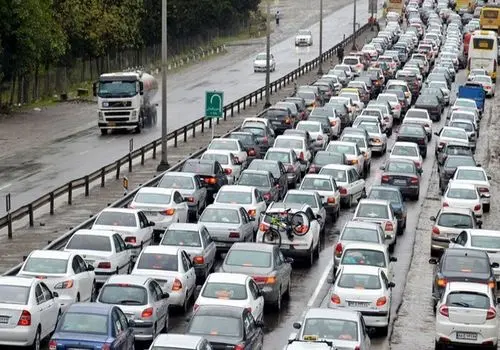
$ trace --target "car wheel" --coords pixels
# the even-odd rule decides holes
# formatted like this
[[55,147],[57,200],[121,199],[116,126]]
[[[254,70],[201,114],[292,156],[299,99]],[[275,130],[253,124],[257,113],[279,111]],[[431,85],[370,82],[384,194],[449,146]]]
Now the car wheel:
[[101,135],[107,135],[108,134],[108,130],[106,129],[100,129],[101,133]]
[[381,337],[386,337],[388,334],[389,326],[384,326],[386,327],[382,327],[378,329],[378,332]]
[[31,347],[31,349],[36,350],[40,350],[41,346],[41,330],[40,325],[37,329],[33,343]]
[[285,291],[285,296],[288,301],[291,297],[291,277],[290,275],[289,281],[286,292]]
[[350,209],[352,206],[353,199],[351,194],[350,196],[349,194],[348,200],[346,205],[347,209]]
[[186,291],[185,299],[183,305],[182,304],[182,309],[185,314],[189,311],[189,303],[190,299],[188,291]]
[[169,323],[169,319],[168,312],[167,310],[167,315],[165,317],[164,325],[160,332],[161,333],[168,333]]
[[313,266],[314,262],[314,253],[315,249],[312,247],[311,247],[308,259],[307,264],[309,267]]
[[442,349],[442,345],[436,341],[435,342],[435,350],[440,350]]
[[485,213],[490,211],[490,205],[489,203],[485,203],[484,205],[483,203],[483,212],[485,212]]
[[315,250],[314,251],[314,255],[316,259],[318,259],[320,254],[320,244],[318,243]]
[[97,297],[96,288],[96,283],[94,280],[92,286],[91,290],[90,301],[93,302],[95,301]]
[[282,303],[282,293],[281,286],[278,293],[278,296],[274,306],[275,306],[275,309],[279,311],[280,309],[281,311]]

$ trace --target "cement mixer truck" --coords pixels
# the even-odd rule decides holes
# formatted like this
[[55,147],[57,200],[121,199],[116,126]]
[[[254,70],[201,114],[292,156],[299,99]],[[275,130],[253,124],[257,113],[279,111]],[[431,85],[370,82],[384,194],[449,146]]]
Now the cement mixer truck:
[[97,97],[98,109],[98,125],[103,135],[107,134],[109,130],[133,130],[137,133],[140,133],[142,128],[155,125],[157,120],[157,104],[153,103],[153,99],[158,90],[158,81],[151,75],[138,70],[133,72],[105,73],[100,76],[98,82],[93,83],[93,94]]

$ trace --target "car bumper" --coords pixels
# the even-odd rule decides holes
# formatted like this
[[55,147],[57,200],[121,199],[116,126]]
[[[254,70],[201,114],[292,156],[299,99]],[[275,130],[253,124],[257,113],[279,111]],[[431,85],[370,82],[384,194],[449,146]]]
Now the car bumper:
[[298,246],[289,245],[283,242],[280,248],[280,249],[284,256],[301,259],[310,257],[309,256],[312,248],[312,243],[309,243],[308,247],[306,244]]
[[149,321],[135,320],[134,319],[135,325],[133,328],[133,332],[135,340],[144,341],[153,340],[154,336],[154,326],[153,322]]
[[0,345],[5,346],[17,346],[22,347],[29,346],[33,343],[35,336],[36,326],[32,325],[31,327],[19,327],[0,329]]
[[182,291],[178,291],[164,290],[163,288],[163,292],[167,292],[169,295],[168,300],[168,304],[170,305],[177,306],[181,306],[184,304],[185,298],[185,292],[183,287]]
[[405,196],[416,196],[419,192],[419,186],[394,186],[399,188],[402,195]]
[[450,242],[448,238],[442,238],[432,237],[431,240],[431,250],[436,251],[443,251],[449,247],[449,242]]
[[279,294],[279,289],[277,284],[272,285],[266,284],[258,284],[263,294],[264,299],[265,303],[271,303],[275,302],[278,298]]
[[254,71],[257,72],[265,72],[267,71],[267,67],[265,66],[262,67],[258,66],[254,66]]
[[[477,349],[480,344],[488,341],[492,342],[496,345],[498,341],[497,329],[495,324],[466,325],[449,322],[436,322],[436,341],[439,343],[442,338],[449,340],[443,343],[460,345],[461,346],[471,346]],[[457,332],[473,333],[477,333],[477,340],[473,340],[457,339]]]
[[389,315],[387,311],[361,311],[364,320],[367,327],[384,327],[388,326],[389,322]]
[[113,122],[99,121],[97,126],[101,129],[132,129],[136,128],[139,124],[138,120],[134,121],[121,121]]

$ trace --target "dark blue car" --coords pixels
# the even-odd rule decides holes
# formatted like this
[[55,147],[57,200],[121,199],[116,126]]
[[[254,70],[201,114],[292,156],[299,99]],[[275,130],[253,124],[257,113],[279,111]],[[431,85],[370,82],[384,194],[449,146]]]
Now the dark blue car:
[[86,303],[77,303],[70,306],[59,321],[49,344],[49,350],[83,349],[116,350],[134,350],[134,337],[131,324],[127,321],[127,318],[120,308],[116,306],[106,304]]

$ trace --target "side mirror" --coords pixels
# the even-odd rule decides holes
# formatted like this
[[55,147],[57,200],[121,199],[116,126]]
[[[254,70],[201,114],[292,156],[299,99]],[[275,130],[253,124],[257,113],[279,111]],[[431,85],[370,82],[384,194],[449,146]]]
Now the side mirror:
[[322,218],[322,216],[318,214],[317,213],[316,218],[317,220],[321,220]]
[[436,221],[436,217],[435,216],[431,216],[430,219],[432,221]]
[[302,326],[300,322],[297,322],[293,323],[293,328],[296,329],[301,329],[301,325]]
[[59,296],[58,292],[54,292],[56,291],[52,292],[52,296],[55,298],[58,298]]
[[499,263],[495,262],[491,264],[491,267],[494,268],[499,268],[500,267]]
[[389,261],[390,259],[390,262],[397,262],[398,261],[396,257],[390,257]]
[[260,321],[255,321],[255,326],[261,328],[265,327],[264,326],[264,322],[259,320]]
[[151,227],[155,226],[155,223],[151,221],[150,221],[148,225]]
[[423,169],[419,168],[417,170],[418,174],[422,174],[423,173]]
[[128,320],[128,326],[131,328],[135,327],[136,325],[135,321],[133,320]]
[[141,80],[139,83],[140,96],[141,95],[145,94],[144,93],[144,84]]
[[161,297],[162,299],[166,299],[169,298],[170,294],[169,296],[169,293],[165,292],[163,293],[162,293]]
[[97,90],[98,84],[99,83],[95,82],[92,84],[93,92],[93,96],[96,97],[97,95]]
[[294,259],[290,257],[286,257],[284,261],[286,262],[284,263],[292,264],[294,263]]
[[126,247],[126,249],[134,249],[134,246],[131,244],[127,244]]
[[[493,178],[489,175],[487,175],[487,179],[490,180]],[[480,165],[479,164],[479,166],[480,166]]]
[[93,265],[87,265],[87,271],[94,271],[95,269]]
[[456,243],[456,238],[450,238],[450,242],[455,243]]
[[387,286],[389,288],[394,288],[395,287],[395,283],[393,282],[389,282]]
[[430,258],[428,262],[431,264],[436,265],[438,264],[438,260],[435,258]]
[[481,228],[483,223],[482,220],[477,220],[476,223],[479,228]]

